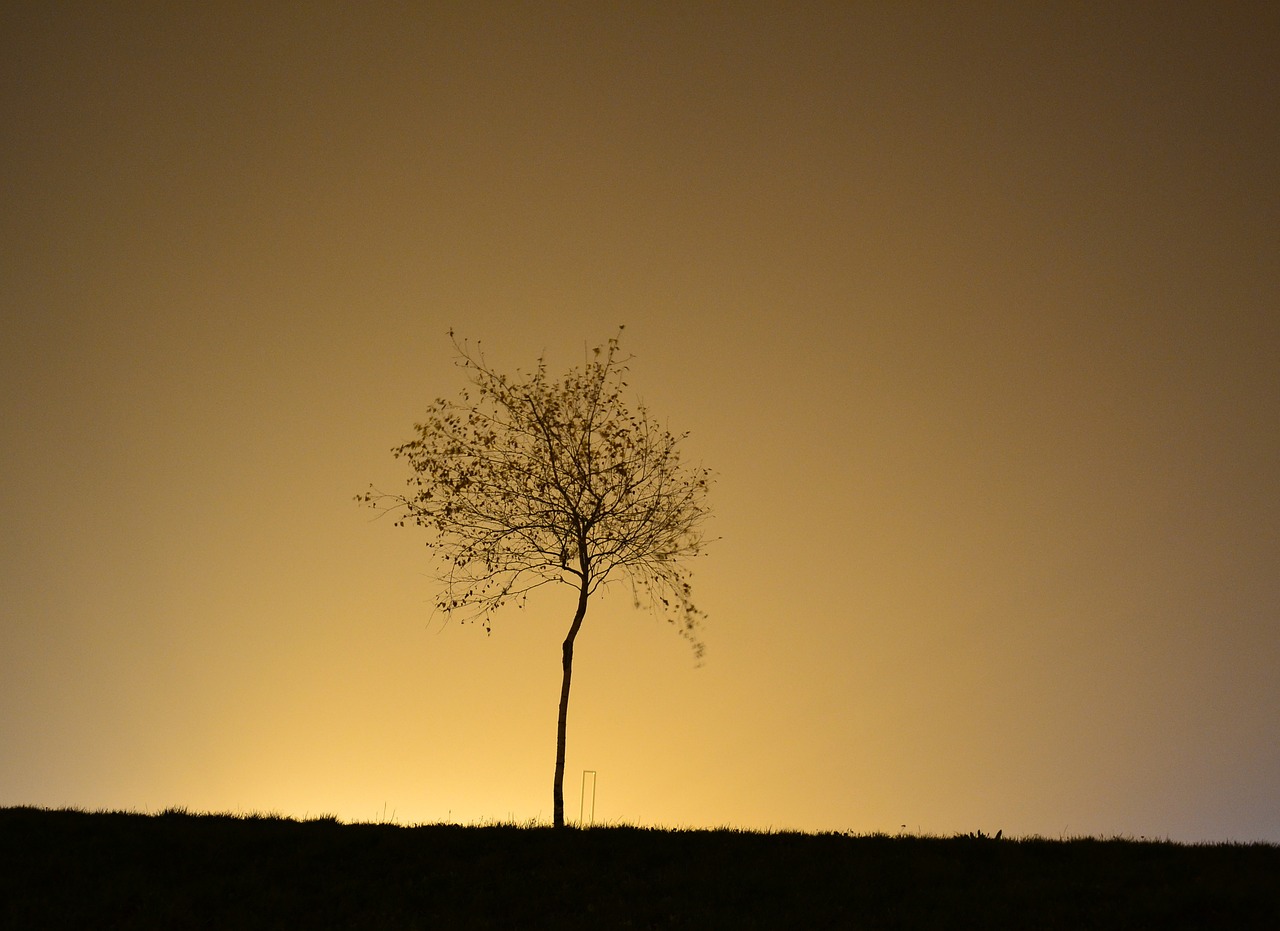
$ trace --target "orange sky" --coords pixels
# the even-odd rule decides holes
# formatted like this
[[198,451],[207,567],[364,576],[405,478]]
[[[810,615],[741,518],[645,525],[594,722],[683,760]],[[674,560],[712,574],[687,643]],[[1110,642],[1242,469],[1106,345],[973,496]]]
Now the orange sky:
[[1269,3],[1101,4],[268,4],[15,3],[0,9],[1,313],[0,805],[262,811],[406,821],[549,818],[560,646],[573,606],[568,589],[498,618],[492,634],[432,618],[433,581],[420,536],[371,519],[350,498],[371,483],[394,489],[405,467],[389,457],[429,399],[460,388],[446,329],[480,340],[497,365],[570,364],[625,323],[635,385],[655,414],[692,433],[686,454],[718,472],[711,532],[723,538],[696,567],[697,600],[708,611],[706,666],[697,669],[686,643],[619,592],[594,604],[578,643],[569,725],[566,807],[575,816],[582,769],[598,771],[596,818],[652,824],[826,830],[1088,834],[1280,841],[1280,106],[1280,16]]

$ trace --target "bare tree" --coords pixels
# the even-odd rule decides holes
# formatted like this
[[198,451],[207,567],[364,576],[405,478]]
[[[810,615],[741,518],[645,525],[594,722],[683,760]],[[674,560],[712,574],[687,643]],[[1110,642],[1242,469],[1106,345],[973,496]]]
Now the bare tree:
[[511,601],[522,606],[529,592],[549,583],[569,584],[577,590],[577,607],[562,646],[563,674],[559,706],[553,800],[553,824],[564,827],[563,783],[567,715],[574,646],[592,596],[605,582],[628,580],[637,607],[648,605],[673,623],[701,659],[700,612],[694,605],[685,560],[701,552],[709,472],[681,464],[678,446],[685,435],[674,435],[651,420],[643,404],[626,402],[626,364],[615,336],[557,381],[548,375],[544,356],[532,372],[508,376],[491,369],[480,352],[459,341],[450,330],[459,365],[467,371],[471,385],[455,400],[437,399],[414,427],[416,438],[392,450],[412,466],[408,495],[387,495],[371,489],[356,500],[401,514],[397,526],[413,523],[429,532],[428,543],[443,568],[436,609],[480,621],[488,632],[492,615]]

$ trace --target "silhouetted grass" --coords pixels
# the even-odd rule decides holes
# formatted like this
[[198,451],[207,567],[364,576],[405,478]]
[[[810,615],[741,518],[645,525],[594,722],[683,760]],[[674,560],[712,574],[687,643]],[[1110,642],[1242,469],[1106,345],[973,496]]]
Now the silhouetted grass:
[[546,827],[344,824],[331,817],[302,822],[270,816],[197,815],[178,810],[153,815],[0,808],[0,927],[9,928],[693,928],[1280,928],[1280,846],[1259,844],[1184,845],[1146,841],[895,837],[613,827],[558,831]]

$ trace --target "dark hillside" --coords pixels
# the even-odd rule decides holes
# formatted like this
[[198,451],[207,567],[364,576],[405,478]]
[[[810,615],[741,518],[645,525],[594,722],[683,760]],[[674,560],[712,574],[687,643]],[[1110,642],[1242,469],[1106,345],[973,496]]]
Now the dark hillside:
[[1280,928],[1280,847],[1265,845],[1186,845],[1124,841],[990,840],[604,828],[558,831],[547,828],[376,825],[215,815],[98,813],[0,808],[0,928],[668,928],[814,928]]

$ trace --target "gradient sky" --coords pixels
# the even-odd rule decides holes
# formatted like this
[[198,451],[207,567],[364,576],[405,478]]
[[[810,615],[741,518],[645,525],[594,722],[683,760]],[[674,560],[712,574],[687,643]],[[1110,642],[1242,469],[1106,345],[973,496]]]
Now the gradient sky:
[[579,638],[569,722],[566,807],[576,817],[582,769],[598,771],[597,820],[690,826],[1155,837],[1280,841],[1280,9],[1274,3],[14,3],[0,8],[1,314],[0,805],[261,811],[400,821],[550,818],[560,644],[574,604],[568,588],[496,618],[492,634],[431,616],[435,588],[423,541],[351,501],[370,484],[396,489],[406,467],[389,456],[430,399],[461,388],[446,329],[482,342],[496,365],[567,367],[625,323],[634,385],[655,414],[690,434],[685,454],[716,471],[714,545],[696,567],[695,592],[708,615],[706,665],[697,669],[687,644],[620,591],[595,603]]

